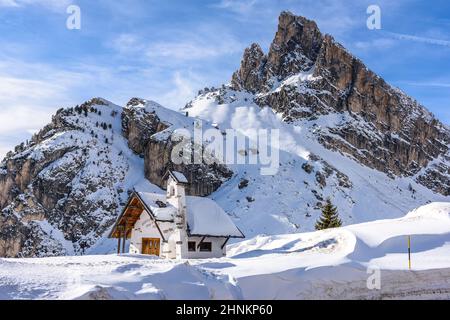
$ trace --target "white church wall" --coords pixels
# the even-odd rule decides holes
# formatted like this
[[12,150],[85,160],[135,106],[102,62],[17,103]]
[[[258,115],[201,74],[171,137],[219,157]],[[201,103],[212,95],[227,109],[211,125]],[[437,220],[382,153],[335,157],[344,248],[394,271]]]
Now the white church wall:
[[[154,222],[146,211],[143,211],[140,217],[137,221],[134,227],[131,232],[130,245],[129,253],[134,254],[142,254],[142,238],[160,238],[160,256],[165,257],[166,255],[170,255],[170,249],[168,244],[163,242],[163,240]],[[173,232],[173,224],[169,222],[158,222],[158,226],[159,226],[163,234],[165,239],[168,240],[170,236]]]
[[[135,254],[142,254],[142,238],[160,238],[160,254],[161,258],[180,259],[220,258],[226,255],[226,246],[222,247],[227,238],[209,237],[205,238],[203,242],[211,242],[211,251],[201,251],[198,246],[203,237],[188,237],[186,231],[187,227],[186,216],[186,201],[184,185],[178,183],[170,176],[167,182],[167,201],[177,209],[178,213],[174,218],[174,222],[157,222],[167,242],[162,241],[161,236],[154,222],[146,211],[143,212],[133,228],[130,243],[130,253]],[[195,241],[195,251],[188,251],[188,241]],[[182,229],[178,229],[181,225]]]
[[189,237],[185,244],[187,248],[188,245],[188,241],[195,241],[196,245],[196,251],[190,251],[186,250],[186,258],[190,259],[215,258],[220,258],[226,255],[226,246],[222,249],[221,247],[226,240],[226,238],[208,237],[204,239],[204,242],[211,242],[211,246],[212,252],[206,251],[200,251],[198,245],[203,237]]

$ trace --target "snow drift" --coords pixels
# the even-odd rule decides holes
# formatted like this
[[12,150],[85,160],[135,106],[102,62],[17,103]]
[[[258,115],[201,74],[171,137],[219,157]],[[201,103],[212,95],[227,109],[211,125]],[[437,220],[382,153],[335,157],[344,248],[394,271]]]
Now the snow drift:
[[[450,203],[431,203],[410,212],[400,219],[382,220],[310,233],[260,236],[228,246],[229,257],[218,259],[175,261],[162,260],[152,256],[122,255],[20,259],[0,259],[0,299],[380,299],[423,298],[450,299]],[[367,288],[367,282],[372,270],[380,270],[380,290]],[[412,237],[412,271],[408,270],[407,249],[407,235]]]

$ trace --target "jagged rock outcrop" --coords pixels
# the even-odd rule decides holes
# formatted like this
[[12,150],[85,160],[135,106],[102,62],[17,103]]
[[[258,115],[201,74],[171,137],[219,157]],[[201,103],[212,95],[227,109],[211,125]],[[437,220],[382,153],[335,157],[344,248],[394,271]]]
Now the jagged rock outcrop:
[[189,182],[189,184],[186,191],[188,195],[203,196],[209,195],[215,191],[228,179],[232,176],[233,172],[224,165],[216,164],[208,165],[204,163],[200,164],[174,164],[171,160],[172,151],[176,143],[170,139],[165,140],[155,139],[151,139],[147,146],[145,153],[145,177],[157,185],[165,189],[165,180],[163,180],[164,175],[169,169],[181,172],[185,175]]
[[[146,177],[154,184],[164,187],[162,177],[167,169],[171,167],[170,158],[173,143],[170,134],[174,129],[192,127],[194,120],[180,113],[166,109],[154,102],[134,98],[123,108],[100,98],[95,98],[74,108],[60,109],[52,119],[51,123],[34,136],[27,144],[22,144],[7,155],[0,165],[0,256],[11,257],[23,257],[86,253],[111,227],[134,186]],[[193,195],[208,195],[217,189],[233,173],[223,165],[181,165],[172,168],[182,172],[192,181],[188,192]],[[159,133],[158,138],[153,137]]]
[[201,196],[206,196],[217,190],[224,181],[231,177],[232,173],[226,166],[219,164],[208,164],[204,163],[200,164],[174,164],[171,160],[172,150],[177,143],[173,138],[174,131],[178,129],[186,129],[190,131],[193,138],[193,127],[195,119],[174,111],[167,110],[155,102],[137,98],[133,98],[128,103],[122,114],[122,129],[125,137],[127,138],[130,149],[144,158],[144,165],[145,177],[151,182],[165,189],[165,181],[163,178],[168,169],[172,169],[183,173],[189,179],[189,185],[186,192],[190,195]]
[[233,74],[232,79],[232,83],[239,89],[243,88],[253,93],[257,92],[264,85],[265,81],[264,73],[264,69],[267,59],[264,54],[264,53],[259,45],[254,43],[249,48],[245,49],[240,69]]
[[[146,112],[145,108],[141,107],[147,103],[145,100],[136,98],[132,98],[127,104],[122,114],[122,127],[124,136],[128,141],[129,148],[143,157],[146,146],[152,135],[168,128],[171,125],[163,122],[154,112]],[[154,102],[147,102],[152,103]]]
[[0,209],[2,213],[0,224],[0,255],[9,257],[24,256],[42,256],[68,254],[81,254],[94,244],[113,223],[126,196],[126,189],[122,185],[130,164],[123,155],[124,151],[117,149],[113,142],[121,136],[121,132],[113,132],[118,128],[120,108],[102,99],[95,98],[79,106],[58,110],[51,123],[38,133],[26,144],[22,145],[4,159],[0,166]]
[[[254,101],[262,107],[269,106],[277,112],[281,113],[287,122],[294,122],[300,119],[316,119],[321,116],[339,113],[345,114],[345,119],[331,127],[322,129],[318,135],[319,141],[328,148],[348,154],[363,164],[394,176],[412,176],[416,174],[432,160],[447,153],[450,140],[450,131],[420,104],[397,89],[392,87],[368,68],[329,35],[323,35],[314,22],[288,12],[281,12],[278,29],[267,56],[263,54],[258,45],[254,44],[245,51],[240,68],[232,77],[231,86],[232,90],[245,90],[254,94]],[[442,176],[444,163],[437,170],[432,170],[442,183],[432,189],[449,196],[450,192],[446,182],[448,175]],[[425,177],[418,177],[417,181],[425,183]]]

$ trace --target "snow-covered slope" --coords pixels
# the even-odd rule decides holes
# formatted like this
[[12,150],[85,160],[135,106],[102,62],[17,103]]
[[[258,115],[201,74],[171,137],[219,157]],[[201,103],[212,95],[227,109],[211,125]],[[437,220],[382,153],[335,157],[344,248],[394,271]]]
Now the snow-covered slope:
[[[337,206],[344,225],[378,219],[400,217],[402,213],[429,202],[450,200],[450,130],[414,99],[388,84],[330,36],[321,33],[315,22],[289,12],[281,12],[278,28],[268,52],[264,53],[258,44],[253,44],[245,50],[240,67],[233,75],[230,83],[217,88],[206,88],[182,110],[192,116],[216,123],[221,130],[232,128],[248,138],[255,146],[257,130],[279,130],[279,145],[273,141],[269,143],[274,151],[280,150],[280,168],[274,176],[261,176],[259,165],[230,165],[235,175],[211,196],[234,217],[247,235],[286,233],[312,230],[319,216],[322,204],[328,197]],[[237,150],[239,154],[250,155],[255,153],[254,147],[248,145]]]
[[[279,130],[280,167],[276,175],[270,176],[260,175],[260,165],[230,165],[236,175],[211,196],[236,219],[248,237],[263,233],[270,234],[287,233],[312,230],[320,214],[320,206],[327,197],[337,206],[344,224],[348,224],[386,218],[399,217],[405,212],[431,201],[449,201],[450,198],[433,192],[415,181],[413,177],[393,177],[359,163],[347,155],[329,150],[317,141],[317,132],[336,126],[347,120],[348,115],[335,113],[322,116],[315,120],[304,119],[291,123],[284,122],[281,116],[268,107],[262,109],[254,103],[249,93],[228,90],[225,96],[225,102],[219,104],[214,92],[200,96],[191,102],[190,107],[185,109],[191,115],[217,123],[221,129],[232,128],[252,140],[257,129]],[[249,180],[248,186],[240,189],[238,186],[241,180]]]
[[[212,122],[222,130],[231,128],[253,140],[255,129],[280,129],[280,167],[275,175],[263,176],[258,165],[229,165],[233,175],[226,181],[215,178],[214,183],[223,184],[211,196],[234,220],[247,237],[263,234],[278,234],[311,231],[320,214],[320,207],[328,196],[338,208],[344,225],[378,219],[398,217],[413,208],[432,201],[448,201],[448,197],[434,192],[415,181],[413,177],[393,177],[359,163],[346,155],[327,149],[316,140],[316,133],[345,121],[346,114],[333,114],[322,116],[314,121],[301,119],[293,123],[286,123],[271,108],[259,108],[244,92],[228,91],[227,103],[218,104],[213,93],[201,96],[193,101],[188,111],[190,116],[169,110],[155,103],[124,108],[103,100],[95,100],[86,107],[88,111],[70,108],[59,111],[53,122],[28,144],[21,147],[8,157],[0,174],[0,189],[6,190],[0,196],[0,202],[4,201],[6,206],[0,219],[0,256],[43,256],[67,254],[101,254],[114,252],[116,243],[105,238],[126,200],[129,191],[140,185],[153,192],[164,193],[161,189],[145,179],[145,167],[154,168],[148,158],[161,159],[159,151],[144,155],[148,164],[133,150],[151,138],[157,141],[168,138],[172,129],[183,128],[192,129],[194,117],[207,120],[204,124],[206,129]],[[129,113],[126,124],[128,135],[124,134],[124,111]],[[214,176],[202,169],[205,179]],[[156,170],[151,173],[161,179]],[[139,133],[148,132],[148,138]],[[143,121],[150,116],[152,121]]]
[[[133,189],[141,189],[166,195],[162,188],[164,175],[168,168],[177,169],[190,178],[189,190],[192,195],[208,194],[217,189],[231,173],[226,167],[219,165],[210,166],[201,164],[176,166],[170,162],[172,146],[171,134],[180,130],[194,131],[195,119],[176,111],[167,109],[155,102],[134,98],[122,107],[101,98],[94,98],[78,106],[58,110],[50,123],[28,141],[19,146],[0,163],[0,256],[13,257],[34,257],[97,253],[101,254],[115,252],[116,242],[106,238],[112,225],[122,210]],[[205,128],[213,128],[204,121]]]
[[[145,191],[162,193],[164,174],[169,168],[183,173],[189,179],[188,194],[211,197],[228,213],[247,237],[311,231],[327,198],[335,204],[345,225],[380,219],[400,217],[403,213],[426,203],[450,200],[450,130],[415,100],[388,84],[332,38],[321,33],[314,21],[282,11],[276,35],[266,55],[256,43],[246,49],[239,69],[233,75],[230,83],[218,89],[205,89],[180,112],[169,110],[154,102],[133,97],[124,108],[102,99],[95,98],[77,107],[59,110],[50,124],[28,142],[19,146],[0,163],[0,256],[27,257],[69,254],[110,253],[116,244],[104,238],[124,205],[130,190],[137,185],[146,184]],[[204,130],[213,128],[220,137],[227,135],[226,130],[233,129],[254,143],[257,130],[279,130],[280,144],[268,143],[278,157],[272,158],[276,174],[260,175],[266,165],[234,164],[174,164],[171,157],[175,142],[169,138],[178,129],[193,131],[202,123]],[[263,155],[263,148],[247,145],[234,150],[236,159],[245,160]],[[195,148],[196,155],[205,149]]]
[[[339,228],[309,233],[284,235],[261,236],[228,246],[228,257],[219,259],[179,261],[162,260],[152,256],[122,255],[19,259],[0,259],[0,299],[26,298],[31,299],[209,299],[369,299],[417,298],[450,299],[450,203],[432,203],[411,212],[399,219],[382,220]],[[368,278],[374,274],[373,270],[380,270],[380,289],[371,290],[367,286]],[[412,271],[408,271],[407,235],[411,235],[412,258]]]
[[0,256],[36,256],[67,255],[89,253],[92,246],[101,246],[103,252],[108,252],[113,248],[103,243],[99,243],[117,217],[128,197],[128,192],[138,185],[144,185],[148,190],[163,192],[160,188],[152,185],[145,179],[143,170],[144,160],[130,150],[128,142],[122,135],[122,114],[123,108],[103,99],[94,99],[82,105],[59,110],[50,124],[34,137],[32,141],[17,148],[15,152],[8,155],[2,164],[4,171],[0,176],[0,208],[3,208],[0,220]]

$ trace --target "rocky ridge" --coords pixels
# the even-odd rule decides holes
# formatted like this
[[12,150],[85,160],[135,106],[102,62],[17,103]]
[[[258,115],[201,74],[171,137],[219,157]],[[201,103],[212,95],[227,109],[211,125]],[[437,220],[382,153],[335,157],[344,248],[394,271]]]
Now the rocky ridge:
[[[18,146],[14,152],[10,152],[0,165],[0,257],[27,257],[87,253],[106,234],[123,207],[129,194],[136,185],[149,184],[144,177],[148,177],[154,190],[162,192],[157,186],[164,187],[160,174],[170,168],[171,141],[169,133],[165,138],[152,139],[154,135],[169,129],[175,123],[177,127],[192,127],[194,120],[150,101],[134,98],[123,108],[101,98],[95,98],[74,108],[59,109],[49,124],[33,137],[28,143]],[[232,173],[222,165],[200,165],[174,167],[193,179],[191,195],[207,195],[216,190]]]
[[[281,115],[286,122],[294,123],[299,120],[306,119],[313,121],[321,116],[333,114],[343,115],[343,120],[332,126],[324,128],[316,135],[320,142],[328,148],[348,155],[367,166],[384,172],[392,176],[416,176],[416,181],[444,195],[450,195],[449,167],[448,156],[450,137],[450,130],[416,101],[399,90],[389,85],[331,37],[321,33],[315,22],[288,12],[282,12],[279,18],[278,30],[267,54],[264,53],[258,44],[253,44],[245,50],[239,70],[233,74],[230,86],[226,90],[216,91],[218,101],[226,101],[225,97],[234,91],[245,91],[252,94],[252,100],[261,107],[268,106]],[[421,169],[439,158],[439,163],[435,163],[422,173]]]

